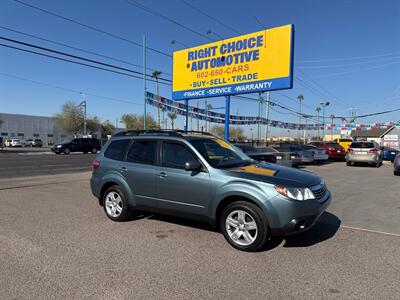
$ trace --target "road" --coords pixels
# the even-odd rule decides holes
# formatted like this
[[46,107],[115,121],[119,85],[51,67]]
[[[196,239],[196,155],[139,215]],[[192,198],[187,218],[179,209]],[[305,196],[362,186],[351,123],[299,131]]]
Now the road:
[[0,293],[3,299],[85,298],[98,299],[188,299],[196,298],[269,299],[313,298],[318,299],[397,299],[400,292],[400,257],[398,251],[400,246],[398,198],[393,198],[399,194],[398,177],[392,177],[390,164],[379,168],[348,168],[342,162],[320,166],[309,166],[305,168],[323,174],[334,195],[334,200],[319,224],[307,232],[284,238],[274,238],[265,251],[258,253],[245,253],[233,249],[216,230],[201,223],[149,214],[137,214],[135,218],[127,222],[117,223],[108,220],[90,192],[88,182],[90,172],[42,176],[7,178],[0,179],[0,267],[2,271],[0,278]]
[[26,150],[19,153],[0,153],[0,178],[22,177],[31,176],[71,173],[84,171],[88,171],[91,169],[91,165],[95,155],[91,154],[83,154],[79,153],[68,155],[56,155],[48,151],[41,151],[29,152]]

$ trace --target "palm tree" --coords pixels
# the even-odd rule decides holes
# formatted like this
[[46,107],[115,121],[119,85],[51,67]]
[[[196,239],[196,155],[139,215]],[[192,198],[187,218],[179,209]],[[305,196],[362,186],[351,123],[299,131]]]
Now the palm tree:
[[158,127],[161,128],[160,119],[160,107],[161,105],[159,91],[159,81],[158,81],[161,75],[161,71],[154,71],[151,76],[153,78],[156,80],[157,99],[157,103],[158,117]]
[[168,117],[171,121],[171,126],[173,130],[174,128],[174,122],[177,117],[176,113],[172,112],[169,112],[168,115]]
[[302,101],[304,101],[304,97],[301,93],[300,95],[298,95],[297,99],[298,99],[300,104],[299,119],[299,141],[301,136],[301,131],[300,127],[302,114],[301,109]]

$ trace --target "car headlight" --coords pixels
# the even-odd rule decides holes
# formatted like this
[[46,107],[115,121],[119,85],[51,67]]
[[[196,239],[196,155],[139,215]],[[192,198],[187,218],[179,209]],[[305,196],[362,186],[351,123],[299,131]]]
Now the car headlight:
[[60,148],[62,147],[62,145],[58,145],[55,147]]
[[291,199],[296,200],[302,201],[303,200],[308,200],[315,199],[315,197],[311,190],[307,188],[298,188],[279,186],[275,186],[275,190],[280,194]]

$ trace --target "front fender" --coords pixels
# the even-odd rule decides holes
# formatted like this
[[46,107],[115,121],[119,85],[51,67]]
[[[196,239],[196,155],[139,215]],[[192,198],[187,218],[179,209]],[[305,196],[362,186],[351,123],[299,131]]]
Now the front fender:
[[136,206],[136,203],[133,192],[123,176],[120,173],[116,172],[110,172],[101,178],[101,190],[107,184],[111,183],[112,182],[120,186],[124,194],[131,206]]
[[275,195],[276,194],[271,192],[266,189],[268,188],[264,189],[257,185],[250,182],[246,182],[238,180],[238,181],[229,182],[225,184],[218,188],[215,194],[214,200],[210,206],[210,216],[212,216],[214,221],[218,218],[217,213],[218,207],[223,200],[229,197],[245,198],[250,200],[259,206],[262,210],[266,216],[268,220],[275,210],[270,201]]

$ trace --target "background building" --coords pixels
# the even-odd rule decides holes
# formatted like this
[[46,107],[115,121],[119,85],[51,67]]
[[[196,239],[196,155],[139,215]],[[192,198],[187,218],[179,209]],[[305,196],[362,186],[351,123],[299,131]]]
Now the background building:
[[17,114],[0,113],[2,123],[0,126],[0,134],[3,138],[3,140],[13,138],[21,139],[21,141],[34,138],[40,138],[43,142],[43,146],[50,146],[55,143],[58,143],[72,136],[67,135],[57,126],[54,117],[37,116]]

